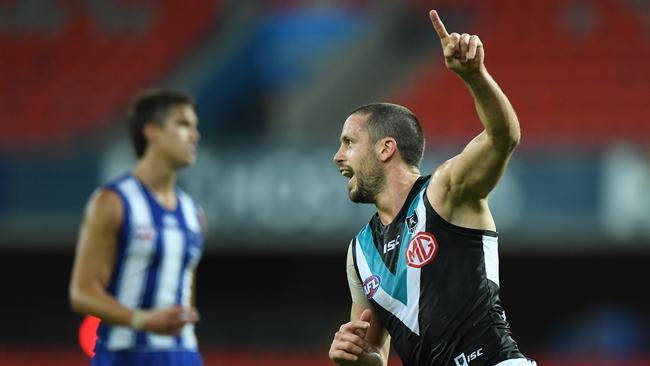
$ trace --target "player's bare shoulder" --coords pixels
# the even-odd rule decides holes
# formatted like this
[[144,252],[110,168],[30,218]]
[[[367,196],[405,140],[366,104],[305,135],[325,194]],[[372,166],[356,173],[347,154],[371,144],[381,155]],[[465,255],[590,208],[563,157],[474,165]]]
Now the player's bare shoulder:
[[109,189],[103,188],[98,188],[93,193],[89,199],[85,211],[84,223],[91,224],[105,225],[111,227],[117,227],[122,223],[124,212],[123,204],[117,193]]

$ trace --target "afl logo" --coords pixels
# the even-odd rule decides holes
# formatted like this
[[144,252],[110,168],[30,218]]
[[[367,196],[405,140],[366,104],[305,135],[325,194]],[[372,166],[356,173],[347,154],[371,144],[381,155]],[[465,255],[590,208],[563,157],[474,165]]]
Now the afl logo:
[[381,281],[381,277],[377,275],[373,275],[367,278],[366,278],[364,282],[363,283],[363,288],[364,292],[368,299],[371,299],[379,288],[380,283]]
[[149,241],[155,239],[156,235],[156,231],[152,226],[146,225],[139,225],[135,226],[135,236],[137,240]]
[[413,237],[410,241],[406,251],[406,260],[409,267],[420,268],[431,262],[435,258],[438,248],[438,246],[435,238],[432,234],[425,232],[420,232]]

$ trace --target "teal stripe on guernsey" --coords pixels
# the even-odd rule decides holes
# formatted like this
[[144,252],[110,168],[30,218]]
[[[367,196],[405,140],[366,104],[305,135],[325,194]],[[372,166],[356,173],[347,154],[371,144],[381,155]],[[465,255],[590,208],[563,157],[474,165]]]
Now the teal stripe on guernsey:
[[[374,242],[371,229],[368,223],[357,236],[358,242],[363,252],[372,273],[381,276],[380,287],[393,298],[399,301],[404,305],[408,305],[407,287],[406,283],[407,279],[407,266],[405,257],[407,248],[412,236],[408,229],[408,225],[405,219],[402,235],[400,239],[399,254],[397,261],[396,274],[391,272],[382,259]],[[412,201],[404,217],[410,217],[418,206],[428,185],[428,179]]]

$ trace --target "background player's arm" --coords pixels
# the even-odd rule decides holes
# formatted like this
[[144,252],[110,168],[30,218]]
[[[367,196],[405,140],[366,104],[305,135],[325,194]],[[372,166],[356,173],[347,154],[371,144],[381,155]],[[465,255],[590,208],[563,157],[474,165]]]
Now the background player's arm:
[[469,143],[461,153],[444,164],[434,173],[434,178],[441,180],[451,194],[448,205],[457,206],[466,203],[475,203],[486,198],[503,174],[514,148],[519,144],[520,130],[518,119],[509,100],[489,74],[484,64],[484,50],[480,39],[474,35],[453,33],[449,35],[436,12],[432,10],[430,14],[433,25],[440,39],[444,53],[446,66],[462,79],[474,100],[477,113],[485,129]]
[[119,198],[113,191],[101,190],[92,195],[86,208],[78,239],[76,254],[69,291],[71,307],[78,313],[96,316],[109,323],[121,325],[130,325],[133,315],[133,310],[122,305],[105,290],[111,275],[117,249],[118,234],[123,218],[123,208]]
[[[197,276],[198,270],[195,268],[192,274],[191,296],[190,301],[190,306],[196,310]],[[199,222],[203,238],[205,239],[207,232],[207,220],[205,216],[205,212],[201,206],[198,206],[198,212]]]
[[196,314],[186,312],[183,308],[177,307],[152,311],[140,311],[126,307],[120,303],[105,290],[110,279],[117,249],[118,235],[123,219],[123,208],[120,200],[116,193],[106,190],[99,190],[90,199],[84,214],[77,245],[77,250],[70,283],[69,292],[71,306],[76,312],[95,316],[111,324],[131,326],[148,331],[167,334],[176,334],[189,321],[195,321]]
[[197,284],[196,286],[197,280],[197,271],[195,268],[192,274],[191,294],[190,299],[190,306],[195,309],[196,309],[196,290]]
[[364,294],[361,282],[358,277],[355,270],[350,246],[348,252],[346,269],[352,300],[350,322],[343,324],[335,335],[329,354],[331,360],[340,365],[377,366],[387,366],[390,347],[390,336],[381,323]]

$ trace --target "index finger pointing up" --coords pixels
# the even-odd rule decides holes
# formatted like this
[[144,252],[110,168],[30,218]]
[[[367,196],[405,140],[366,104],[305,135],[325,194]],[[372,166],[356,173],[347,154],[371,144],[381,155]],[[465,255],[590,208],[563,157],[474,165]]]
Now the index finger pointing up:
[[429,14],[432,24],[438,35],[443,46],[446,46],[449,42],[449,35],[445,27],[436,10],[431,10]]

